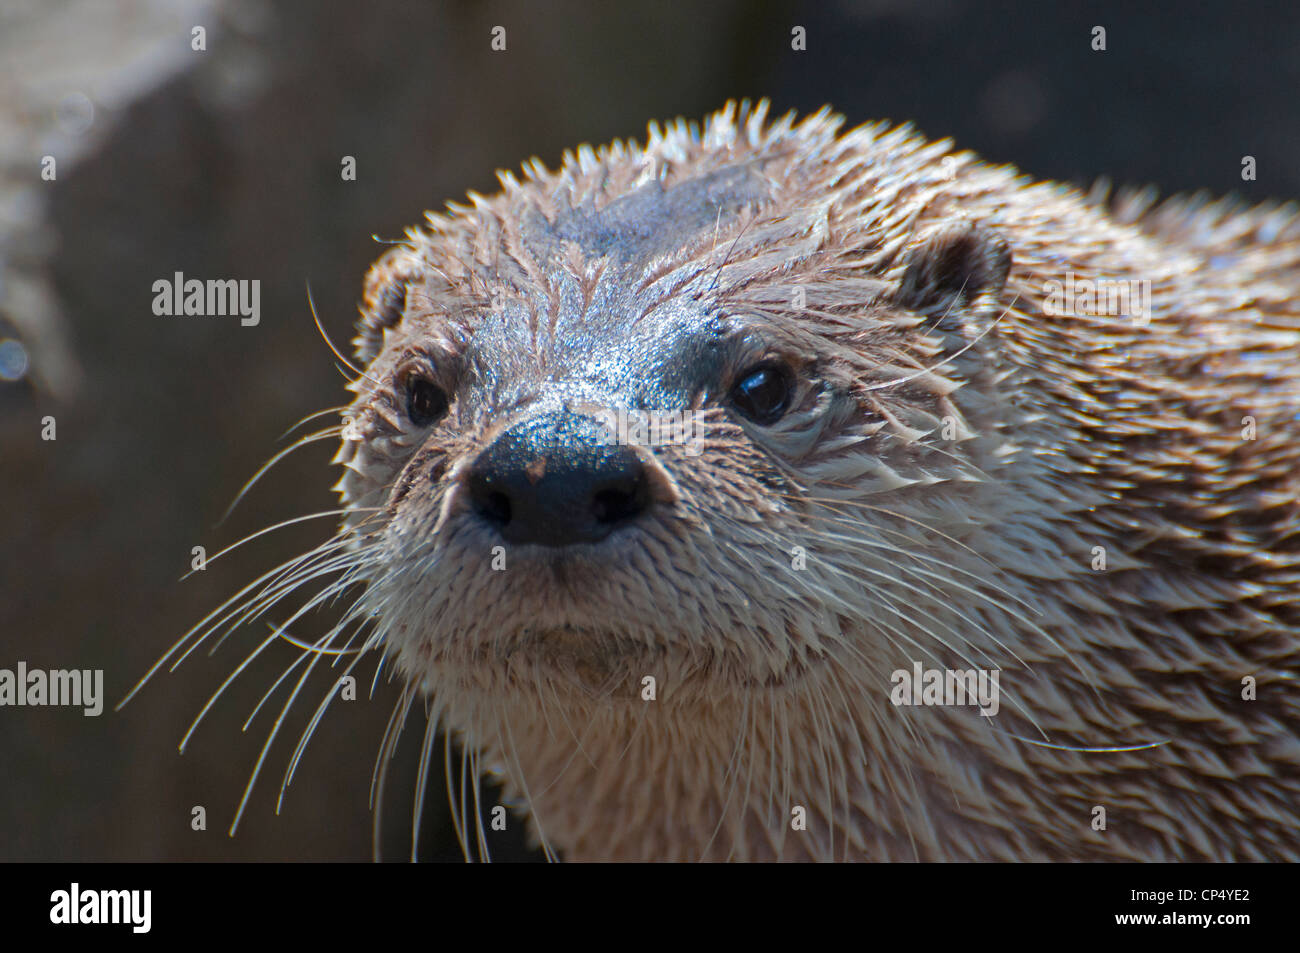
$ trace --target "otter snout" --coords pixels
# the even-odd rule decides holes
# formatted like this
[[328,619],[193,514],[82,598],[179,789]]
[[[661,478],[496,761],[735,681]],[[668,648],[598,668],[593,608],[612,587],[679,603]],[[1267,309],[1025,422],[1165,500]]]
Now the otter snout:
[[613,443],[609,432],[594,418],[566,410],[529,417],[502,432],[480,453],[463,478],[473,513],[511,543],[558,547],[600,541],[616,529],[637,520],[651,505],[652,499],[646,465],[633,447]]

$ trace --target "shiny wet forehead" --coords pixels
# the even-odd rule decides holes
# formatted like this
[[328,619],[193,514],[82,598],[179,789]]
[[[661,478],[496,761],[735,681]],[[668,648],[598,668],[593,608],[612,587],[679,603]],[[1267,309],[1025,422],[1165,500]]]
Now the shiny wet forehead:
[[550,219],[534,204],[516,210],[519,228],[510,248],[526,279],[494,290],[500,297],[493,308],[474,325],[465,355],[472,370],[459,397],[469,404],[483,402],[498,406],[538,400],[560,403],[573,400],[674,410],[688,406],[692,394],[718,370],[718,347],[728,328],[711,307],[707,274],[692,276],[679,266],[691,256],[720,261],[718,246],[733,240],[743,214],[770,199],[770,187],[752,159],[667,187],[655,178],[600,208],[589,200],[571,204],[559,194]]

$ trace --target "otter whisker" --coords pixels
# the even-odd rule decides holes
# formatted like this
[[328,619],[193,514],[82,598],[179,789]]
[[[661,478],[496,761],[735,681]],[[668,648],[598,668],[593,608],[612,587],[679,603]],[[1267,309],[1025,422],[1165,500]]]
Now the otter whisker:
[[[534,797],[541,799],[557,784],[562,780],[572,764],[583,751],[583,740],[574,731],[569,723],[565,719],[564,724],[575,746],[560,766],[558,771],[545,785],[535,789]],[[545,681],[545,687],[549,687],[557,702],[557,706],[563,719],[563,711],[554,685],[550,680],[538,676],[538,696],[545,706],[545,692],[541,683]],[[598,767],[592,758],[588,757],[588,762],[593,768]],[[499,717],[506,717],[504,713]]]
[[[372,678],[370,687],[368,697],[373,699],[378,686],[379,677],[389,657],[387,653],[382,653],[376,666],[376,670]],[[390,684],[392,678],[390,673]]]
[[[459,817],[462,825],[461,837],[468,847],[470,840],[470,818],[471,808],[470,785],[476,783],[472,775],[472,748],[462,743],[460,750],[459,796],[461,809]],[[478,862],[482,862],[481,848],[476,856]],[[472,809],[477,812],[478,806],[475,802]]]
[[380,862],[382,823],[385,784],[389,765],[395,753],[397,742],[418,690],[408,683],[403,686],[395,703],[380,743],[373,771],[370,792],[370,809],[372,813],[372,857],[375,862]]
[[269,646],[276,641],[277,637],[274,633],[266,639],[244,659],[211,696],[196,716],[182,738],[179,744],[179,750],[184,753],[190,738],[208,712],[223,694],[227,688],[247,667],[256,658]]
[[704,860],[727,819],[727,811],[734,793],[738,776],[736,769],[745,737],[744,726],[748,719],[750,701],[747,697],[743,703],[740,722],[721,783],[726,785],[726,793],[719,811],[718,820],[708,840],[701,850],[700,859]]
[[[316,565],[303,567],[300,571],[264,589],[246,602],[237,607],[200,637],[198,641],[178,660],[178,664],[219,628],[224,630],[209,649],[209,655],[214,654],[231,634],[240,627],[261,617],[282,600],[313,580],[340,574],[349,581],[343,583],[343,589],[353,584],[355,572],[359,569],[353,554],[345,553],[340,556],[325,557]],[[281,628],[291,626],[300,618],[328,602],[337,595],[332,584],[313,596],[282,623]]]
[[[831,666],[826,673],[826,678],[838,697],[840,710],[843,714],[843,723],[848,725],[848,729],[840,732],[845,744],[856,750],[856,761],[846,755],[842,760],[843,764],[856,763],[862,771],[872,761],[867,752],[860,730],[852,730],[857,722],[853,706],[843,684],[843,678],[849,675],[847,668],[840,666]],[[907,812],[902,807],[902,803],[895,794],[895,800],[899,808],[899,816],[902,820],[915,854],[915,840],[911,830]],[[845,789],[846,831],[853,831],[848,812],[851,798]],[[908,779],[912,784],[909,765],[905,761],[904,766]],[[858,685],[859,695],[866,693],[866,687]],[[914,744],[919,743],[917,736],[909,731]],[[860,776],[865,788],[868,783],[864,773]],[[892,792],[893,777],[891,772],[889,778]],[[846,856],[849,842],[846,837]]]
[[426,724],[424,736],[421,745],[413,807],[411,852],[410,857],[413,863],[418,861],[418,851],[429,773],[431,766],[432,749],[441,717],[440,709],[436,705],[430,710],[430,700],[426,700]]
[[[739,808],[732,816],[728,809],[731,797],[730,790],[719,814],[719,824],[714,833],[714,837],[724,822],[729,825],[729,842],[724,860],[728,862],[734,861],[741,846],[741,841],[736,835],[736,829],[743,829],[747,822],[749,807],[750,781],[753,769],[752,750],[753,740],[751,730],[753,718],[752,706],[747,706],[743,716],[737,723],[733,754],[738,766],[743,762],[746,779]],[[700,859],[704,860],[706,855],[702,853]],[[728,770],[732,770],[729,764]]]
[[[352,373],[353,377],[350,383],[367,376],[364,371],[356,368],[337,348],[329,337],[320,321],[314,303],[309,282],[305,286],[310,310],[315,325],[322,339],[338,361]],[[373,383],[379,384],[378,380]]]
[[[955,654],[969,665],[975,666],[972,660],[934,632],[921,624],[908,613],[896,606],[883,592],[862,580],[844,573],[845,577],[869,588],[884,607],[890,610],[893,616],[914,626]],[[863,622],[880,630],[897,646],[902,647],[893,637],[895,636],[914,647],[923,656],[942,666],[942,660],[936,656],[904,631],[889,623],[887,619],[877,617]],[[1035,727],[1042,731],[1036,720],[1012,693],[1008,698],[1012,705],[1020,710]],[[824,603],[837,603],[841,600],[836,594],[823,588],[818,588],[819,596]],[[867,659],[860,650],[849,642],[840,642],[842,647],[865,663]],[[838,606],[851,617],[856,613],[854,607],[846,602]],[[842,573],[837,567],[831,567],[833,572]]]
[[[503,719],[502,724],[506,734],[507,743],[506,748],[517,772],[517,776],[525,799],[531,802],[533,798],[528,788],[527,780],[520,766],[517,747],[514,740],[512,727],[509,719]],[[540,818],[533,816],[538,836],[548,860],[555,861],[556,857],[543,828]]]
[[[946,569],[992,586],[992,581],[969,570],[922,551],[912,549],[905,552],[910,559],[936,563]],[[838,499],[832,500],[810,497],[808,501],[830,508],[837,506],[857,506],[889,516],[899,515],[890,510],[848,499]],[[946,542],[956,543],[968,553],[978,558],[992,570],[1000,568],[988,562],[987,557],[918,520],[907,518],[907,522],[929,532],[933,532]],[[861,532],[862,525],[845,516],[833,517],[826,514],[812,512],[804,515],[808,518],[838,523]],[[889,527],[873,526],[873,531],[886,535],[896,536],[908,543],[912,542],[911,538],[900,532]],[[1004,589],[998,588],[998,592],[1036,613],[1040,611],[1023,599]],[[887,548],[886,544],[866,538],[854,541],[859,545]],[[890,549],[891,552],[904,552]]]
[[346,414],[349,405],[343,404],[324,408],[307,415],[283,432],[279,437],[280,440],[286,439],[296,430],[308,422],[324,416],[333,415],[341,415]]
[[780,827],[781,833],[777,853],[778,859],[783,858],[785,845],[791,827],[790,814],[794,799],[794,793],[791,789],[793,771],[792,766],[796,763],[790,726],[789,703],[783,699],[780,708],[780,734],[778,739],[781,753],[780,761],[781,769],[781,801],[784,806],[782,813],[784,820]]
[[[903,558],[910,562],[920,561],[932,563],[954,574],[968,577],[1000,594],[1004,595],[1032,610],[1032,607],[990,579],[979,576],[948,561],[915,549],[907,550],[877,543],[867,537],[826,533],[826,538],[860,547],[880,548],[893,557]],[[924,576],[931,579],[938,579],[960,588],[967,594],[982,600],[1006,613],[1016,620],[1033,627],[1037,624],[1022,613],[1004,603],[998,601],[981,589],[973,588],[921,568],[901,563],[900,568],[911,574]],[[849,521],[827,517],[826,521],[852,525]],[[1045,637],[1050,638],[1046,632],[1039,632]]]
[[471,753],[470,760],[470,768],[472,776],[475,811],[477,843],[478,847],[480,862],[487,863],[492,862],[485,829],[483,823],[483,807],[481,800],[482,777],[478,750],[474,749]]
[[[947,579],[929,570],[903,562],[898,564],[898,568],[909,575],[920,576],[941,581],[945,585],[949,585],[1003,612],[1041,637],[1067,657],[1096,694],[1097,689],[1090,675],[1064,647],[1045,629],[1019,611],[997,600],[981,589],[971,587],[951,579]],[[936,558],[928,558],[914,550],[905,554],[910,560],[924,559],[963,575],[973,575]],[[977,627],[1000,647],[1006,650],[1029,671],[1034,671],[1021,657],[985,629]],[[862,539],[833,534],[825,534],[830,538],[847,543],[862,544]],[[999,586],[973,576],[977,580],[999,592],[1004,592]],[[951,609],[964,619],[964,614]],[[863,569],[869,572],[877,572],[868,568]]]
[[[583,738],[585,734],[581,736],[574,730],[565,713],[563,704],[557,704],[557,711],[563,723],[575,745],[575,750],[565,762],[565,768],[580,753],[592,768],[598,768],[597,761],[587,752],[583,744]],[[558,703],[559,698],[555,691],[554,683],[547,680]],[[590,730],[589,724],[586,730]]]
[[461,816],[463,807],[454,787],[455,774],[451,754],[453,742],[450,731],[444,733],[444,755],[443,759],[446,790],[453,829],[461,848],[462,854],[468,863],[472,860]]
[[309,643],[284,631],[277,631],[279,638],[291,645],[308,652],[312,652],[323,655],[333,656],[337,659],[349,654],[366,652],[366,648],[356,649],[346,647],[340,648],[319,648],[313,643]]
[[[315,711],[303,732],[287,766],[276,808],[278,815],[285,791],[291,783],[298,764],[310,739],[314,733],[327,708],[342,686],[343,682],[368,652],[378,646],[378,642],[372,637],[358,652],[341,675],[337,677]],[[326,644],[333,641],[340,634],[345,621],[328,633],[322,641]],[[305,650],[310,653],[325,654],[316,648]]]
[[[180,742],[180,748],[183,752],[190,738],[204,717],[231,684],[263,650],[280,638],[284,637],[282,627],[272,626],[272,634],[233,671],[210,697],[196,717]],[[272,686],[266,693],[245,722],[241,730],[247,730],[260,707],[299,662],[314,651],[309,647],[290,668]],[[319,652],[319,643],[315,650]]]
[[1158,741],[1140,744],[1117,746],[1076,746],[1056,744],[1022,737],[1008,733],[1009,737],[1027,744],[1057,750],[1087,753],[1120,753],[1152,749],[1171,743],[1173,739],[1165,739]]
[[952,354],[933,365],[924,368],[914,375],[907,377],[865,386],[865,390],[869,391],[894,387],[917,379],[931,373],[965,353],[973,347],[996,327],[998,323],[1011,312],[1019,298],[1018,294],[1013,297],[1011,302],[1005,306],[999,315],[990,322],[970,341]]
[[893,510],[859,500],[838,499],[834,502],[839,505],[845,505],[856,506],[865,511],[875,512],[887,517],[899,520],[922,529],[982,560],[987,562],[986,557],[947,534],[919,520]]
[[826,694],[822,693],[815,698],[814,714],[820,708],[823,731],[819,732],[819,742],[826,770],[823,779],[827,798],[825,814],[829,828],[828,856],[834,856],[836,803],[834,782],[837,781],[844,813],[842,818],[843,858],[847,859],[850,840],[849,796],[847,774],[840,745],[838,723],[827,702]]
[[240,490],[219,519],[217,525],[222,525],[244,497],[265,473],[295,450],[321,440],[338,437],[342,429],[341,425],[336,425],[305,436],[278,452],[259,468]]
[[[223,604],[206,619],[184,636],[170,652],[174,652],[192,639],[192,643],[171,665],[172,672],[216,632],[224,628],[225,632],[215,643],[209,653],[215,652],[229,634],[242,625],[257,618],[301,585],[319,576],[332,574],[335,569],[318,569],[319,562],[327,557],[328,553],[317,550],[281,566],[262,577]],[[271,577],[263,588],[242,602],[236,600],[266,580]],[[292,572],[294,563],[304,563],[297,572]],[[215,615],[215,621],[208,621]]]
[[[318,512],[285,520],[249,534],[204,560],[205,567],[246,544],[269,533],[294,525],[316,519],[345,515],[356,510],[346,508]],[[346,539],[336,538],[323,545],[341,546],[346,544]],[[192,569],[181,577],[182,582],[199,569]],[[373,510],[378,508],[361,508]]]
[[289,711],[314,667],[322,656],[316,655],[304,670],[281,710],[260,752],[235,814],[230,830],[231,836],[236,831],[271,746],[278,734]]
[[[120,702],[116,705],[116,710],[120,710],[132,699],[157,671],[167,664],[180,649],[189,643],[196,634],[207,629],[212,619],[222,616],[231,605],[290,567],[310,561],[329,543],[296,557],[265,573],[245,586],[215,609],[210,612],[177,640],[150,668]],[[174,671],[188,653],[173,663],[170,670]]]

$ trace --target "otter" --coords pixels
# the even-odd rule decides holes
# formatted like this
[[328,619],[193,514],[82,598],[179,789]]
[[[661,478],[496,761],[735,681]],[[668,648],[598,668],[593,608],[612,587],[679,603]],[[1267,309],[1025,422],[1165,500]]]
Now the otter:
[[539,845],[564,860],[1300,860],[1300,216],[1294,206],[1078,189],[1030,177],[884,122],[849,130],[831,110],[770,120],[767,104],[731,103],[702,123],[650,124],[647,139],[569,152],[554,172],[536,160],[500,177],[501,192],[450,205],[385,252],[365,277],[351,403],[339,428],[344,517],[338,534],[204,621],[178,648],[262,614],[300,585],[333,574],[310,606],[358,589],[343,620],[303,651],[307,669],[343,648],[379,654],[404,680],[394,726],[419,702],[429,712],[424,762],[439,726],[469,751],[474,772],[498,778]]

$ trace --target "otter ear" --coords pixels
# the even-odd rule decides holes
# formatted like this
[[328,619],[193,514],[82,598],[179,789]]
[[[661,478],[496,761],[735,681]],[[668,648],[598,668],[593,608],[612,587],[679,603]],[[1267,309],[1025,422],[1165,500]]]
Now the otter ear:
[[360,308],[361,320],[357,323],[358,335],[353,340],[356,356],[363,365],[370,363],[382,347],[384,330],[394,326],[402,319],[406,306],[407,288],[410,281],[409,270],[400,254],[403,249],[394,249],[380,258],[368,271],[363,284],[363,300]]
[[996,232],[972,223],[966,222],[944,227],[911,251],[906,270],[894,298],[895,302],[911,311],[942,316],[963,309],[983,295],[988,300],[996,298],[1005,284],[1011,265],[1010,247]]

